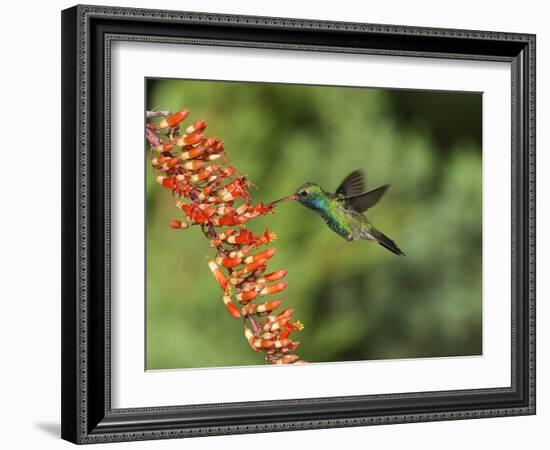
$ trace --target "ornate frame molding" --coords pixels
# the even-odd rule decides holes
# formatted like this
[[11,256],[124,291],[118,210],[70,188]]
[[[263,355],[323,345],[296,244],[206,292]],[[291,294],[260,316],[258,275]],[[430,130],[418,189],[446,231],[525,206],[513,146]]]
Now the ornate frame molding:
[[[62,436],[75,443],[90,443],[322,428],[535,414],[535,35],[523,34],[278,18],[90,6],[76,6],[63,12],[63,262],[62,325],[63,329],[62,364],[63,385]],[[110,399],[110,84],[111,43],[117,40],[227,46],[444,58],[506,61],[512,63],[512,151],[513,155],[512,268],[513,277],[512,346],[512,386],[508,388],[351,397],[156,408],[112,410]],[[286,405],[315,406],[317,418],[257,422],[251,421],[212,420],[212,425],[199,425],[184,417],[190,410],[199,411],[204,422],[209,410],[257,407],[279,409]],[[409,405],[409,411],[384,413],[382,407],[353,417],[322,417],[324,405],[354,400],[380,405],[384,400],[398,400]],[[455,406],[419,407],[424,399],[453,398],[476,404],[477,398],[494,398],[499,395],[509,396],[507,401],[462,409]],[[157,36],[134,30],[154,23],[185,33],[188,26],[199,36]],[[230,31],[243,28],[257,40],[235,39]],[[365,43],[359,46],[341,45],[352,35]],[[102,159],[90,155],[99,142],[104,146]],[[103,345],[101,365],[96,354],[99,344]],[[95,252],[94,242],[102,245],[102,252]],[[92,400],[101,389],[101,403]],[[312,31],[322,32],[314,43]],[[96,282],[99,278],[103,287],[99,293]],[[129,24],[134,25],[130,33],[123,28]],[[99,86],[103,86],[98,104]],[[98,218],[100,209],[106,214]],[[101,373],[105,379],[96,381]]]

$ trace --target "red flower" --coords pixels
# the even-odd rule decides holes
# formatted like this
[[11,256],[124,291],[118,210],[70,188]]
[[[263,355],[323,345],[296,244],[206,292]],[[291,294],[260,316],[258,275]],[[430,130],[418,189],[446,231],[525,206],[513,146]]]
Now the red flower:
[[[189,111],[182,110],[173,114],[147,113],[151,119],[161,117],[160,121],[151,121],[147,124],[146,135],[152,151],[150,159],[153,169],[159,173],[156,179],[159,184],[172,191],[177,205],[183,212],[187,220],[172,220],[169,225],[174,229],[185,229],[198,224],[216,252],[216,257],[208,262],[210,270],[223,291],[223,303],[232,317],[245,319],[244,333],[246,338],[253,351],[265,353],[266,362],[270,364],[288,364],[305,363],[292,353],[300,343],[290,339],[290,334],[303,328],[299,321],[289,323],[294,309],[287,309],[275,316],[273,312],[281,306],[282,300],[275,300],[264,303],[254,303],[260,297],[282,292],[287,286],[287,282],[279,281],[286,276],[288,270],[278,270],[264,275],[269,261],[276,253],[273,247],[253,253],[254,249],[268,244],[275,240],[275,234],[267,231],[257,236],[245,227],[245,222],[274,211],[274,204],[251,204],[250,183],[244,176],[236,176],[236,167],[210,163],[220,159],[225,150],[223,141],[202,134],[207,126],[206,120],[198,120],[181,131],[181,122],[187,118]],[[242,306],[241,311],[233,300],[233,296]],[[240,201],[240,205],[233,204]]]

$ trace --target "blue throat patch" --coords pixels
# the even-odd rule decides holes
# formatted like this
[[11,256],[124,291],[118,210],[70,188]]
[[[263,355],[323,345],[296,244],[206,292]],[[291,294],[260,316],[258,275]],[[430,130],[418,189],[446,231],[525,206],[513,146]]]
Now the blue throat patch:
[[307,199],[303,203],[308,207],[312,209],[321,210],[325,207],[326,207],[326,203],[324,199],[320,196],[317,196],[317,195]]

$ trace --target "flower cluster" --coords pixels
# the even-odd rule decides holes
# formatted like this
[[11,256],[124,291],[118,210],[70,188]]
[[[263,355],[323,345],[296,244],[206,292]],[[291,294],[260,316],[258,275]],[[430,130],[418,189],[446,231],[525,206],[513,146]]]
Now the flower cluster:
[[181,122],[187,118],[189,111],[183,109],[173,114],[166,111],[147,111],[146,136],[150,146],[150,161],[153,168],[158,174],[156,181],[173,193],[177,206],[183,213],[183,220],[173,220],[169,225],[175,229],[185,229],[191,226],[200,226],[215,252],[215,257],[208,261],[209,268],[223,292],[223,303],[233,318],[243,318],[245,336],[251,348],[257,352],[264,352],[267,364],[288,364],[305,362],[293,353],[300,342],[290,339],[290,334],[303,328],[299,321],[291,322],[293,309],[286,309],[276,314],[275,310],[281,306],[282,300],[262,301],[265,297],[282,292],[288,284],[282,280],[288,271],[282,270],[266,273],[268,261],[275,255],[275,248],[259,249],[275,240],[275,234],[267,231],[259,235],[254,234],[244,225],[250,220],[273,211],[275,204],[252,203],[249,182],[246,177],[238,175],[235,167],[224,165],[224,142],[203,134],[207,125],[204,120],[199,120],[181,130]]

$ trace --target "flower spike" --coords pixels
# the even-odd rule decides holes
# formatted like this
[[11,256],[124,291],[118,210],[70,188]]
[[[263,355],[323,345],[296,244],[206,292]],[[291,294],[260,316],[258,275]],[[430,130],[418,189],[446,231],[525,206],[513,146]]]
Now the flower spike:
[[[274,300],[257,304],[258,298],[282,292],[288,284],[280,280],[286,276],[287,270],[283,269],[265,274],[268,265],[276,250],[272,247],[259,251],[260,247],[268,245],[276,239],[275,233],[266,231],[259,235],[253,234],[244,224],[257,217],[273,212],[276,204],[252,203],[250,190],[251,182],[243,176],[239,176],[235,167],[223,165],[224,142],[214,137],[208,137],[203,134],[207,127],[206,120],[197,120],[182,129],[182,122],[189,116],[189,111],[184,109],[172,114],[164,112],[147,113],[149,119],[161,117],[161,121],[147,123],[146,136],[151,149],[150,156],[151,165],[156,174],[156,182],[171,191],[176,204],[187,220],[172,220],[169,226],[178,231],[195,225],[200,227],[216,254],[208,262],[208,267],[223,292],[222,299],[225,307],[232,317],[244,319],[244,333],[250,347],[256,352],[263,352],[267,364],[302,364],[306,362],[293,353],[300,343],[290,339],[291,333],[302,330],[303,326],[299,321],[290,322],[294,309],[285,309],[277,315],[273,312],[283,304],[282,300]],[[235,304],[234,299],[241,305],[241,309]]]

